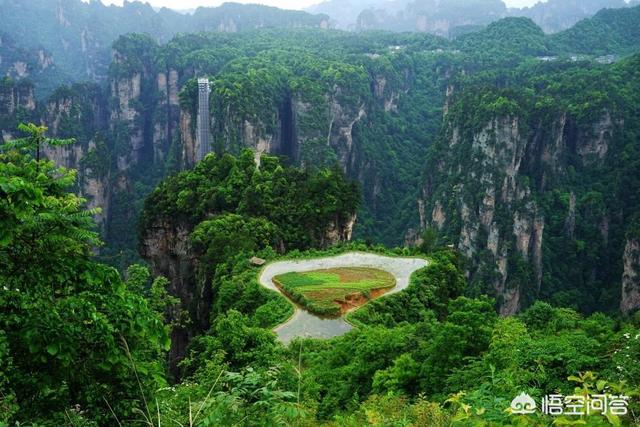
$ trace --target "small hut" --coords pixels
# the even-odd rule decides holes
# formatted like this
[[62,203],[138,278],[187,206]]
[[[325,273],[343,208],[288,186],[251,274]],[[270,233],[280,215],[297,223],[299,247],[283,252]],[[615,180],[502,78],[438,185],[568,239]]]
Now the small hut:
[[266,260],[254,256],[250,259],[250,263],[253,265],[257,266],[261,266],[265,264]]

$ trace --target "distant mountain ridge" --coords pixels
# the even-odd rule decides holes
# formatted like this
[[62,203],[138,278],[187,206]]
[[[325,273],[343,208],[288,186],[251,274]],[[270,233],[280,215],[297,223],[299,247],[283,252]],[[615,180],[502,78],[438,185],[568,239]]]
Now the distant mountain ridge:
[[[621,8],[638,4],[638,0],[634,0],[629,3],[624,0],[550,0],[546,2],[539,2],[532,7],[520,8],[508,8],[502,0],[350,0],[345,1],[329,0],[306,9],[311,12],[330,15],[332,25],[342,29],[360,30],[421,31],[451,38],[489,24],[504,17],[526,17],[531,19],[547,33],[554,33],[570,28],[579,21],[592,16],[603,8]],[[360,7],[360,12],[354,11]]]
[[[231,33],[267,27],[289,28],[300,27],[320,28],[328,26],[328,16],[311,14],[299,11],[289,11],[266,6],[229,3],[213,8],[200,7],[190,15],[164,8],[157,10],[147,3],[124,1],[123,6],[107,6],[96,0],[85,2],[81,0],[31,0],[27,2],[19,0],[0,0],[0,28],[6,33],[5,38],[18,41],[23,51],[40,50],[50,57],[62,80],[78,81],[87,79],[101,81],[105,79],[111,58],[111,46],[118,36],[128,33],[147,33],[159,42],[168,42],[176,33],[214,31]],[[6,75],[17,74],[10,68],[15,66],[15,62],[1,61],[0,73]],[[18,59],[18,63],[32,63],[32,60]],[[18,77],[27,77],[32,74],[25,72]],[[45,92],[53,91],[51,86]],[[0,49],[5,50],[1,44]]]

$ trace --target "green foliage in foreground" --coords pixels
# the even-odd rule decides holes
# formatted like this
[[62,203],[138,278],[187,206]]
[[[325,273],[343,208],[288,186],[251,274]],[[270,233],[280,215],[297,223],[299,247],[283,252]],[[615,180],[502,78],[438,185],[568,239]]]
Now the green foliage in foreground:
[[381,270],[369,268],[336,268],[332,269],[311,271],[302,273],[291,272],[276,276],[273,280],[282,288],[289,297],[313,313],[330,316],[336,316],[341,313],[343,304],[352,308],[356,306],[355,297],[371,298],[371,291],[388,289],[395,285],[395,280],[391,274]]
[[[209,333],[195,341],[185,365],[185,381],[170,392],[164,392],[160,410],[177,415],[177,420],[187,420],[188,396],[199,396],[192,405],[209,407],[222,425],[230,425],[244,418],[246,425],[412,426],[485,425],[549,425],[556,418],[539,416],[515,417],[505,411],[514,397],[524,390],[538,400],[545,394],[555,392],[566,394],[606,392],[631,396],[630,408],[637,412],[640,375],[633,362],[640,357],[640,330],[638,321],[619,322],[600,313],[584,317],[572,310],[555,308],[539,302],[518,317],[499,319],[495,312],[493,301],[486,298],[471,299],[459,296],[464,280],[453,252],[433,253],[432,263],[414,275],[408,290],[369,303],[350,316],[359,326],[344,336],[329,340],[296,340],[286,349],[262,329],[255,327],[252,313],[241,314],[234,310],[217,316]],[[262,392],[277,397],[273,402],[253,405],[245,398],[229,401],[220,400],[239,391],[214,381],[224,370],[263,378]],[[588,425],[631,425],[636,421],[632,415],[618,420],[597,415],[582,420]],[[240,408],[232,417],[229,410],[232,401]],[[355,249],[356,244],[323,253]],[[324,255],[312,250],[313,257]],[[571,423],[577,419],[559,419]],[[162,422],[171,425],[167,416]],[[215,392],[206,397],[212,387]]]
[[[52,162],[34,159],[43,144],[55,145],[64,142],[45,138],[45,128],[31,125],[23,128],[30,136],[3,146],[0,152],[0,292],[0,422],[29,421],[41,425],[61,425],[67,422],[65,412],[77,408],[85,418],[104,424],[109,423],[108,404],[120,417],[130,417],[140,404],[139,389],[149,390],[165,384],[162,354],[169,344],[162,318],[143,297],[128,289],[116,270],[92,261],[92,247],[99,243],[91,217],[95,212],[84,208],[84,200],[66,191],[75,181],[75,171],[55,167]],[[139,383],[131,368],[131,359],[137,360]]]

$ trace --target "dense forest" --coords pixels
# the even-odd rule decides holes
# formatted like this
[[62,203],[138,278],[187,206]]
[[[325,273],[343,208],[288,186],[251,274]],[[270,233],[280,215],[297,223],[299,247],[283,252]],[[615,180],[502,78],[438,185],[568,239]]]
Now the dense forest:
[[[640,425],[640,198],[640,6],[603,10],[553,35],[527,17],[492,18],[447,38],[421,32],[346,32],[324,28],[326,16],[231,4],[186,15],[137,3],[107,7],[97,2],[86,3],[33,1],[24,9],[19,2],[0,0],[0,22],[10,25],[36,9],[22,29],[0,34],[0,233],[0,426],[347,426]],[[304,311],[283,293],[265,288],[261,275],[270,264],[333,259],[355,253],[422,261],[402,290],[378,297],[366,293],[366,302],[338,319],[348,328],[327,340],[304,333],[284,341],[279,328]],[[524,393],[539,404],[551,394],[587,400],[603,394],[626,409],[579,413],[517,412],[513,402]],[[211,152],[197,162],[198,77],[209,79]],[[59,24],[69,31],[54,35]]]

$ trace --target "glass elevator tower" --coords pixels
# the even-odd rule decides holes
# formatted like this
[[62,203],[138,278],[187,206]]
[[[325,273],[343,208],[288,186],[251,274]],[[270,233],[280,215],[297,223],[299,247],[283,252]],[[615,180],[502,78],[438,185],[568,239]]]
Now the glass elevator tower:
[[196,161],[202,160],[211,150],[210,116],[209,111],[209,98],[210,88],[208,78],[198,78],[198,110],[197,115],[196,154]]

